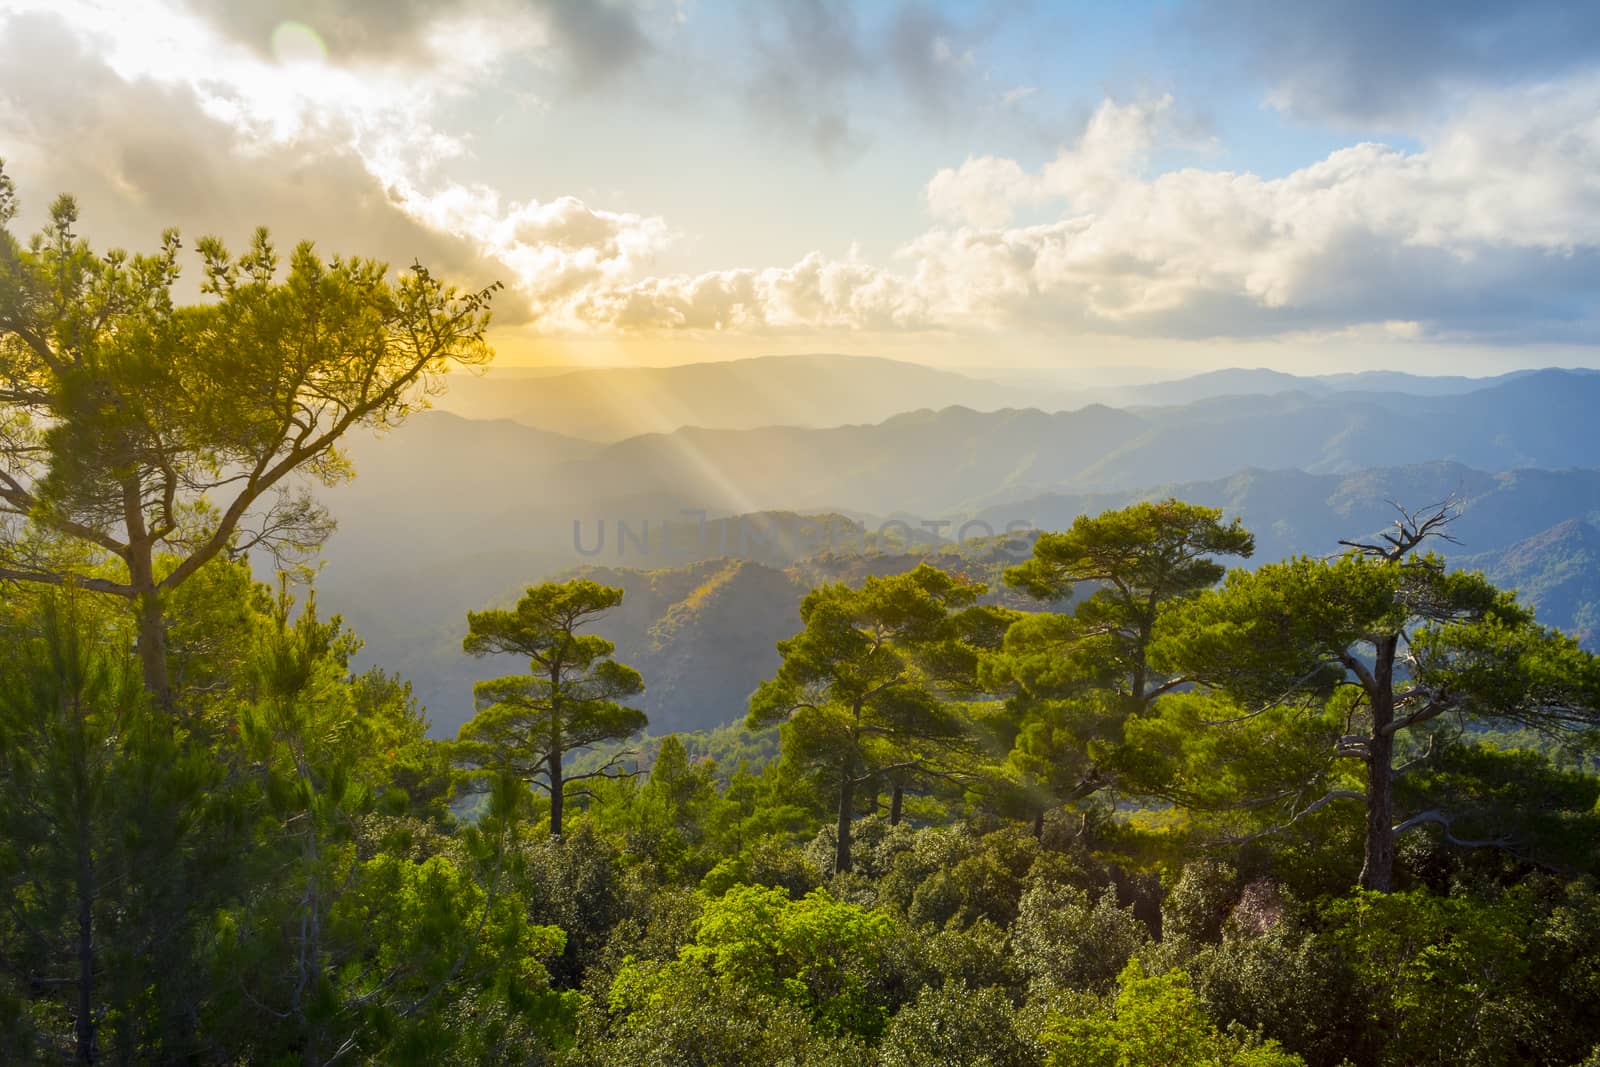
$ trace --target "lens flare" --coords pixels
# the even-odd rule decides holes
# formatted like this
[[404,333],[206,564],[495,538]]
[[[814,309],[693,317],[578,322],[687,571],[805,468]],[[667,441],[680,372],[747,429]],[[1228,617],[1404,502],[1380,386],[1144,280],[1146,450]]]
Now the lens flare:
[[327,49],[319,34],[311,26],[295,21],[286,21],[279,24],[274,30],[271,37],[271,46],[273,54],[278,61],[285,64],[319,64],[326,59]]

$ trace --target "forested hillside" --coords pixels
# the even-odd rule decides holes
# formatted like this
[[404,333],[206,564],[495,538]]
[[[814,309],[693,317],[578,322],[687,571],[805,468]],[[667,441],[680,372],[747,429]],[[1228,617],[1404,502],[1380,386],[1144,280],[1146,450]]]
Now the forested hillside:
[[[741,584],[680,613],[755,650],[729,674],[675,667],[670,700],[659,687],[645,698],[649,710],[675,729],[700,729],[730,721],[774,652],[749,635],[794,623],[801,592],[819,582],[912,567],[922,556],[906,552],[908,539],[942,539],[947,550],[981,554],[986,530],[1001,531],[1014,521],[1031,528],[1060,529],[1078,516],[1172,495],[1241,516],[1257,534],[1259,560],[1336,552],[1341,539],[1373,535],[1393,521],[1393,501],[1454,501],[1460,513],[1452,528],[1457,543],[1441,545],[1449,565],[1483,570],[1538,609],[1541,619],[1572,632],[1592,648],[1600,566],[1584,547],[1600,519],[1600,474],[1593,469],[1512,471],[1489,475],[1448,461],[1320,476],[1293,470],[1252,469],[1224,479],[1095,493],[1042,493],[978,511],[943,510],[907,517],[885,530],[883,516],[756,514],[701,520],[655,501],[610,503],[615,510],[581,517],[584,556],[574,548],[572,518],[540,517],[541,500],[507,501],[499,468],[477,483],[471,474],[451,486],[461,504],[429,533],[426,495],[412,498],[397,484],[415,453],[364,468],[362,478],[391,487],[392,512],[363,507],[347,513],[324,555],[330,562],[321,583],[326,601],[354,621],[368,641],[369,663],[408,661],[409,675],[443,734],[453,730],[467,713],[470,670],[457,653],[467,609],[485,601],[515,597],[524,584],[585,567],[601,567],[610,581],[628,588],[698,588],[697,566],[671,580],[641,573],[703,563],[719,574],[725,560],[747,560],[790,573],[790,581]],[[711,645],[646,634],[678,601],[651,594],[629,609],[616,638],[633,661],[660,656],[676,664],[695,662]],[[992,579],[1002,552],[984,561],[962,563]],[[619,546],[616,522],[627,522],[635,538]],[[596,552],[599,518],[605,518],[610,538]],[[462,524],[475,531],[464,546],[451,535]],[[647,523],[652,531],[643,546],[636,537]]]

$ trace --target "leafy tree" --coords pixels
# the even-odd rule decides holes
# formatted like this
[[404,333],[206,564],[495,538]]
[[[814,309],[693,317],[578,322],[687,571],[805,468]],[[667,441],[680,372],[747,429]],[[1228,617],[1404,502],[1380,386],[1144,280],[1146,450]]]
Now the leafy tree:
[[675,972],[688,971],[711,975],[720,983],[790,1003],[801,1009],[820,1032],[832,1035],[848,1034],[872,1040],[882,1033],[890,1015],[885,986],[889,976],[889,953],[898,929],[890,916],[837,900],[819,888],[796,901],[784,889],[737,885],[721,898],[707,902],[695,928],[694,940],[681,950],[676,960],[662,968],[639,965],[624,968],[611,991],[612,1010],[626,1014],[648,1004]]
[[[535,923],[511,876],[517,857],[515,841],[525,790],[516,781],[495,783],[484,818],[452,840],[440,840],[408,818],[413,799],[398,783],[417,784],[405,755],[429,747],[408,689],[379,672],[351,677],[348,662],[360,644],[337,617],[323,620],[310,596],[296,617],[285,583],[261,631],[235,715],[239,763],[247,785],[233,802],[253,815],[258,834],[238,862],[252,877],[215,917],[207,961],[221,993],[208,1007],[207,1027],[255,1060],[293,1059],[320,1064],[360,1055],[392,1063],[429,1063],[490,1033],[511,1046],[550,1044],[569,1026],[574,1004],[552,991],[544,960],[561,953],[566,937],[560,929]],[[481,1018],[470,1033],[451,1021],[458,1012]]]
[[[1439,556],[1415,551],[1449,519],[1443,507],[1422,516],[1403,515],[1383,544],[1360,544],[1335,560],[1298,559],[1231,574],[1223,587],[1172,607],[1163,617],[1151,654],[1158,665],[1227,695],[1244,711],[1215,719],[1303,714],[1338,716],[1344,723],[1322,765],[1349,759],[1365,764],[1364,789],[1336,787],[1315,798],[1307,795],[1317,780],[1286,783],[1275,800],[1289,804],[1288,822],[1347,799],[1365,806],[1364,861],[1359,884],[1385,892],[1393,886],[1396,839],[1406,832],[1432,824],[1454,845],[1511,845],[1506,839],[1467,840],[1451,833],[1456,815],[1442,807],[1395,815],[1396,779],[1417,763],[1396,764],[1397,743],[1443,722],[1520,724],[1546,731],[1585,730],[1600,724],[1600,662],[1571,639],[1534,623],[1532,614],[1477,573],[1448,572]],[[1434,750],[1417,743],[1414,754],[1424,763]]]
[[1545,1013],[1550,1003],[1532,997],[1530,940],[1535,920],[1527,893],[1496,902],[1411,892],[1390,894],[1360,893],[1331,905],[1332,939],[1345,951],[1366,991],[1367,1023],[1379,1036],[1381,1064],[1513,1064],[1547,1060],[1540,1054],[1552,1027]]
[[916,1000],[897,1011],[880,1050],[880,1062],[885,1067],[1029,1067],[1038,1061],[1033,1051],[1014,1029],[1014,1007],[1004,991],[996,987],[970,989],[959,981],[939,987],[923,987]]
[[0,170],[0,579],[77,587],[122,599],[136,609],[144,682],[162,705],[171,702],[165,607],[172,593],[215,557],[257,549],[278,553],[314,549],[332,525],[296,478],[334,484],[352,473],[337,444],[353,428],[386,429],[427,403],[449,365],[482,363],[490,357],[483,338],[493,289],[461,294],[417,265],[396,279],[382,263],[357,258],[322,261],[307,242],[293,250],[285,276],[267,232],[258,229],[247,252],[234,258],[215,237],[198,242],[207,303],[179,307],[172,296],[179,277],[179,236],[168,230],[157,253],[130,256],[119,248],[98,256],[75,231],[79,211],[69,195],[54,201],[46,228],[25,244],[9,233],[16,209],[13,184]]
[[1149,930],[1134,916],[1131,907],[1119,907],[1112,891],[1103,892],[1096,902],[1080,887],[1036,883],[1024,894],[1013,930],[1014,952],[1023,971],[1044,989],[1085,989],[1101,993],[1111,988],[1128,962],[1151,944]]
[[806,1012],[794,1002],[762,993],[746,985],[722,981],[701,969],[668,965],[655,971],[633,962],[626,985],[611,1001],[614,1019],[597,1009],[590,1012],[580,1033],[580,1049],[570,1062],[585,1067],[611,1067],[617,1063],[650,1067],[741,1067],[752,1064],[772,1064],[787,1067],[869,1067],[874,1061],[867,1047],[849,1035],[825,1035],[813,1028]]
[[84,1064],[100,1058],[100,1023],[107,1011],[108,930],[115,927],[119,882],[131,873],[119,863],[119,844],[133,831],[131,781],[148,731],[152,729],[135,665],[114,652],[104,651],[76,596],[66,593],[45,600],[26,633],[10,633],[11,647],[0,665],[0,839],[0,871],[9,905],[3,924],[6,966],[43,990],[59,991],[72,1024],[71,1041],[59,1042],[46,1030],[39,1043]]
[[619,702],[644,691],[640,673],[611,659],[615,645],[600,636],[578,632],[622,602],[623,590],[584,579],[530,587],[512,610],[493,609],[469,613],[464,649],[471,655],[514,654],[528,658],[531,673],[480,682],[473,687],[478,713],[460,729],[458,752],[468,764],[498,772],[504,770],[544,789],[550,798],[550,830],[556,836],[562,832],[566,786],[572,782],[619,773],[620,752],[598,769],[566,777],[563,762],[568,753],[603,742],[626,740],[647,726],[646,715]]
[[1042,1035],[1050,1052],[1049,1067],[1141,1067],[1150,1063],[1166,1067],[1294,1067],[1305,1062],[1275,1045],[1219,1032],[1215,1024],[1203,1013],[1183,971],[1151,976],[1135,960],[1123,971],[1115,1002],[1110,1012],[1059,1020]]
[[709,848],[709,837],[719,817],[736,818],[737,803],[717,795],[715,765],[706,759],[692,764],[682,741],[674,734],[660,740],[648,777],[641,786],[633,776],[595,785],[597,803],[591,809],[591,817],[601,826],[622,832],[628,852],[653,862],[659,874],[671,881],[695,883],[721,858]]
[[1255,542],[1237,519],[1224,523],[1221,511],[1170,499],[1077,518],[1067,531],[1044,533],[1035,541],[1032,558],[1006,572],[1006,583],[1040,600],[1059,603],[1073,598],[1086,584],[1093,589],[1075,602],[1071,613],[1036,613],[1017,620],[1006,633],[1003,651],[986,662],[985,678],[993,688],[1012,688],[1015,720],[1011,751],[1003,770],[1014,804],[1032,812],[1038,834],[1048,806],[1081,801],[1125,777],[1123,723],[1146,713],[1156,699],[1182,682],[1151,668],[1149,650],[1158,615],[1166,606],[1212,587],[1225,572],[1214,556],[1251,556]]
[[858,589],[842,584],[825,585],[809,593],[800,606],[803,631],[777,645],[783,661],[777,676],[763,683],[751,697],[747,724],[751,730],[783,721],[785,758],[823,772],[838,790],[834,871],[849,871],[851,822],[855,814],[856,788],[898,769],[938,770],[943,753],[969,736],[961,715],[941,696],[975,692],[979,651],[997,642],[1006,617],[1000,610],[975,605],[985,588],[922,563],[912,572],[890,577],[868,577]]

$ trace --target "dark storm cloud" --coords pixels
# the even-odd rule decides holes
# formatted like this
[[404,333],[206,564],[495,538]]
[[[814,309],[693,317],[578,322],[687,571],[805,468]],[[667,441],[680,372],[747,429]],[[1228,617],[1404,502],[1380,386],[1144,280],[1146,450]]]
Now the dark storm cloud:
[[1402,126],[1428,114],[1452,90],[1548,79],[1582,68],[1600,65],[1600,3],[1565,0],[1350,0],[1346,2],[1290,4],[1275,0],[1223,0],[1193,8],[1184,21],[1223,53],[1241,58],[1251,73],[1267,81],[1274,102],[1296,117],[1352,123]]

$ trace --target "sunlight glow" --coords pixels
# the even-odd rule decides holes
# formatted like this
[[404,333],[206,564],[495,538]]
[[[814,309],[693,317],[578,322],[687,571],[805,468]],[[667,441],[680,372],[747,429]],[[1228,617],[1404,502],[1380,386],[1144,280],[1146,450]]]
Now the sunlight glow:
[[279,24],[273,32],[271,40],[273,54],[282,63],[295,65],[306,64],[321,65],[327,58],[327,49],[319,34],[311,27],[301,22],[286,21]]

